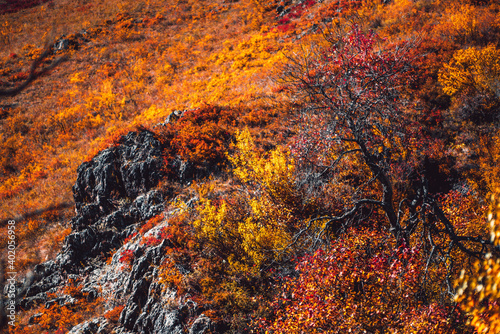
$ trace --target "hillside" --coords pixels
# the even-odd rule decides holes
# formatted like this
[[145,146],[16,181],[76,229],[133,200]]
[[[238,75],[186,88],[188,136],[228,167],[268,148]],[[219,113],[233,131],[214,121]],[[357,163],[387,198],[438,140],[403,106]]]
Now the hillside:
[[[499,244],[497,231],[500,86],[500,5],[495,1],[375,0],[211,1],[49,0],[0,2],[0,245],[2,249],[2,330],[11,333],[346,333],[475,333],[500,331],[498,298]],[[9,271],[18,273],[15,282],[9,279]]]

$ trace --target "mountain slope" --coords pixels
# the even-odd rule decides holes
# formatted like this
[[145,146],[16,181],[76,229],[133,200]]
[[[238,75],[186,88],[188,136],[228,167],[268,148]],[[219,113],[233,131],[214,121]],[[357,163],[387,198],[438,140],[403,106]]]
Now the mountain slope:
[[[17,282],[17,327],[5,327],[11,332],[229,332],[345,332],[424,331],[471,333],[466,314],[453,307],[454,282],[470,260],[497,251],[489,237],[486,209],[497,184],[498,74],[499,5],[493,1],[380,1],[376,0],[274,1],[78,1],[54,0],[0,14],[0,89],[14,88],[28,78],[30,65],[47,49],[42,67],[64,60],[15,96],[0,99],[0,199],[0,233],[7,236],[15,220],[16,270],[25,280]],[[9,238],[1,238],[0,246],[7,250]],[[400,291],[395,300],[390,291]]]

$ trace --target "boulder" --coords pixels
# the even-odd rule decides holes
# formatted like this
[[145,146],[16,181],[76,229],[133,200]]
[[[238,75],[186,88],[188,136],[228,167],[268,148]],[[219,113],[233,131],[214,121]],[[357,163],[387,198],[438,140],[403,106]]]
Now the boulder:
[[74,199],[78,215],[89,213],[83,208],[92,204],[92,215],[109,213],[116,208],[118,200],[134,199],[139,195],[156,186],[163,175],[162,145],[152,132],[146,131],[132,132],[123,137],[117,146],[104,150],[90,161],[82,163],[77,170],[78,175],[77,180],[73,188]]
[[[180,299],[175,291],[165,288],[159,281],[159,267],[168,255],[165,250],[172,245],[170,240],[164,240],[158,245],[141,244],[142,236],[132,237],[124,245],[124,240],[136,232],[141,223],[163,212],[167,201],[172,195],[171,191],[154,189],[165,175],[163,171],[162,144],[150,131],[130,132],[116,146],[102,151],[90,161],[82,163],[78,169],[78,177],[73,189],[77,215],[71,220],[72,233],[66,237],[62,248],[55,260],[36,265],[33,280],[20,304],[24,310],[39,304],[51,305],[72,302],[65,296],[48,299],[48,292],[56,293],[71,278],[83,285],[82,291],[87,293],[89,301],[102,297],[106,309],[111,309],[119,305],[124,305],[118,324],[110,323],[103,317],[91,319],[72,328],[69,333],[144,333],[201,334],[213,329],[212,321],[198,310],[195,304],[184,296]],[[175,181],[187,181],[197,176],[190,165],[179,163]],[[121,261],[123,251],[132,252],[133,258],[129,264]],[[164,221],[147,233],[159,233],[168,221]],[[183,273],[189,269],[179,268]],[[107,262],[111,252],[115,253]]]

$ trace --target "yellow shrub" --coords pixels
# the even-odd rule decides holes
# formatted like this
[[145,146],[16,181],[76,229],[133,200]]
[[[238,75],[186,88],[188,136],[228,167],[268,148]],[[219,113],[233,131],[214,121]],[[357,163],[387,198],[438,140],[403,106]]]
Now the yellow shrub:
[[478,25],[478,21],[476,16],[477,8],[471,5],[465,4],[450,11],[449,19],[451,23],[454,33],[465,37],[469,37],[473,35],[476,31]]
[[236,132],[237,142],[235,146],[237,153],[233,156],[228,156],[229,161],[234,165],[233,173],[244,183],[252,182],[257,184],[263,188],[264,192],[272,198],[280,201],[284,203],[289,203],[297,200],[297,192],[295,186],[295,180],[294,176],[295,166],[291,157],[288,151],[281,147],[271,151],[268,157],[261,157],[257,152],[253,141],[248,130]]
[[[466,312],[470,313],[472,317],[470,321],[473,326],[476,327],[478,333],[500,333],[500,306],[498,302],[500,299],[500,257],[496,254],[488,253],[485,259],[476,261],[470,274],[466,274],[464,270],[457,282],[458,290],[455,299],[462,307]],[[497,194],[492,197],[493,206],[488,216],[491,232],[491,239],[496,247],[500,246],[500,226],[498,222],[500,210],[499,189],[497,189]]]
[[201,197],[200,200],[200,204],[198,208],[198,212],[201,216],[203,220],[195,220],[194,225],[198,232],[198,235],[208,240],[213,243],[219,243],[221,238],[222,240],[227,239],[230,235],[231,229],[229,225],[226,221],[228,217],[227,208],[227,204],[223,200],[220,206],[213,205],[211,200]]

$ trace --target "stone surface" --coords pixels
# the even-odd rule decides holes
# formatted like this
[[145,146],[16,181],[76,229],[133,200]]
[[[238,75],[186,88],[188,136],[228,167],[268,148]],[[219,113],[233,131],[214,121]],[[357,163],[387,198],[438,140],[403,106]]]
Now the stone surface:
[[77,325],[72,328],[68,333],[69,334],[101,334],[108,333],[107,328],[106,328],[108,324],[106,319],[102,317],[98,317],[100,318],[95,318]]
[[[69,333],[136,333],[203,334],[213,327],[209,318],[199,314],[194,303],[184,296],[180,299],[174,291],[164,288],[159,282],[159,267],[167,255],[166,248],[171,245],[168,239],[155,246],[141,243],[142,235],[133,236],[142,223],[165,211],[165,204],[172,194],[167,190],[154,189],[163,176],[162,143],[150,131],[130,132],[114,147],[102,151],[91,160],[80,165],[77,180],[73,188],[77,214],[72,220],[72,233],[66,237],[62,249],[54,260],[37,265],[34,269],[32,284],[28,287],[25,295],[19,303],[24,310],[43,303],[48,306],[73,302],[66,296],[48,299],[47,292],[56,293],[70,279],[78,279],[90,301],[102,297],[106,311],[123,304],[118,324],[112,324],[102,317],[94,318],[73,327]],[[174,182],[186,182],[196,176],[189,164],[179,162]],[[148,235],[157,236],[168,221],[164,221],[149,231]],[[122,263],[121,258],[124,251],[132,252],[133,256],[130,264]],[[186,326],[188,322],[192,323],[191,327]],[[112,253],[111,259],[106,261]]]

